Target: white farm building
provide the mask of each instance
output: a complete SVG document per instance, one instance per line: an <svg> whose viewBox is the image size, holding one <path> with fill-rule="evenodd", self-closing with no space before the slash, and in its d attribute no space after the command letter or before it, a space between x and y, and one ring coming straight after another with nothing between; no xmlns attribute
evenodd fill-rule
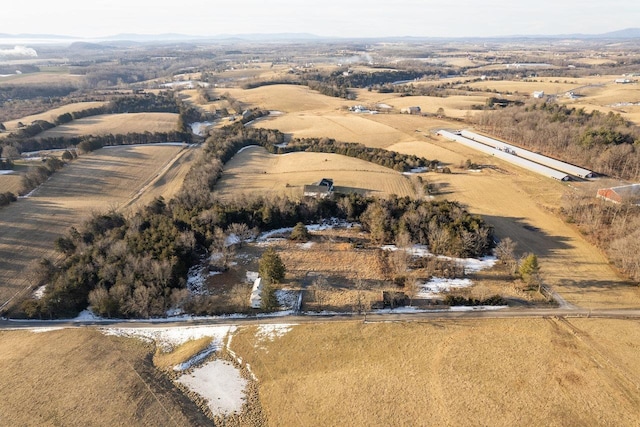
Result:
<svg viewBox="0 0 640 427"><path fill-rule="evenodd" d="M500 159L521 167L551 178L562 181L567 181L571 179L571 174L557 168L551 167L548 163L560 162L554 159L551 159L505 143L500 141L467 131L455 132L441 130L436 133L446 138L457 142L479 151L496 157ZM542 158L537 161L527 158L529 154L538 156ZM594 175L591 171L582 172L586 178ZM492 141L492 143L486 142L485 139ZM567 166L576 167L572 165L564 164Z"/></svg>

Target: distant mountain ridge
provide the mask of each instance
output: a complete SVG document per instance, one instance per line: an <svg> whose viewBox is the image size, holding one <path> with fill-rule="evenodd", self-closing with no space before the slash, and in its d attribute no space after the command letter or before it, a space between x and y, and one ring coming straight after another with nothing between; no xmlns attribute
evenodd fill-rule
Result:
<svg viewBox="0 0 640 427"><path fill-rule="evenodd" d="M479 39L563 39L567 38L576 39L631 39L640 38L640 28L629 28L600 34L586 34L582 33L572 34L545 35L539 34L534 35L488 36L462 37L414 36L357 37L320 36L308 33L260 33L238 34L222 34L206 36L175 33L149 34L124 33L103 37L94 37L86 38L53 34L10 34L0 33L0 39L8 40L15 39L44 39L65 41L80 40L91 43L107 42L112 41L141 43L164 42L194 42L217 41L303 41L340 40L356 39L361 40L437 40L441 39L452 40Z"/></svg>

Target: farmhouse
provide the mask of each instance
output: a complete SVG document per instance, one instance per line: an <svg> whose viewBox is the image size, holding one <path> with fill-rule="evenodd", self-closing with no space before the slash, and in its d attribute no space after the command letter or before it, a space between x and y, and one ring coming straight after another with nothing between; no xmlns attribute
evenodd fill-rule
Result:
<svg viewBox="0 0 640 427"><path fill-rule="evenodd" d="M303 189L303 196L307 197L326 198L332 195L334 190L333 179L327 178L322 178L319 182L309 185L305 185Z"/></svg>
<svg viewBox="0 0 640 427"><path fill-rule="evenodd" d="M401 109L401 113L404 114L420 114L421 112L421 108L418 106L409 106L411 107L403 108Z"/></svg>
<svg viewBox="0 0 640 427"><path fill-rule="evenodd" d="M628 203L640 206L640 184L633 184L629 185L607 188L599 189L597 192L597 197L609 201L616 203Z"/></svg>

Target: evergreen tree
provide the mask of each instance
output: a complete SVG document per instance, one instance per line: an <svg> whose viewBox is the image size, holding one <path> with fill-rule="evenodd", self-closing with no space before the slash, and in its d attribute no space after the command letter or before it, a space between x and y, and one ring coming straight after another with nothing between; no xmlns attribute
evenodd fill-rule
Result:
<svg viewBox="0 0 640 427"><path fill-rule="evenodd" d="M279 283L284 280L286 269L280 257L273 248L268 248L263 254L259 261L259 274L263 279L270 283Z"/></svg>

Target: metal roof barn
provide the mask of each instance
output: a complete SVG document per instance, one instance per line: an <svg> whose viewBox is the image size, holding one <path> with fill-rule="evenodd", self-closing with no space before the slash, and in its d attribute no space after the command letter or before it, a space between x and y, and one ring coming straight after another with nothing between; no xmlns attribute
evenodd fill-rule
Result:
<svg viewBox="0 0 640 427"><path fill-rule="evenodd" d="M460 143L474 149L496 157L521 167L546 176L562 181L566 181L570 180L570 176L567 174L510 153L489 146L477 141L466 138L461 135L440 129L437 134Z"/></svg>
<svg viewBox="0 0 640 427"><path fill-rule="evenodd" d="M461 135L467 138L484 143L498 149L506 151L508 150L513 154L560 171L582 178L591 178L597 176L594 172L577 166L545 156L507 143L499 140L482 135L466 130L461 130Z"/></svg>

